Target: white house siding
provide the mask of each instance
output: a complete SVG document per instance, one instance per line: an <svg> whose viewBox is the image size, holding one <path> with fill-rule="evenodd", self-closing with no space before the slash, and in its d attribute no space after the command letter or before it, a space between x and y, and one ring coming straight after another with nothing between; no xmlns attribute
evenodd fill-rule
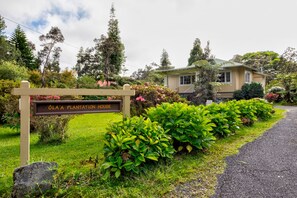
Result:
<svg viewBox="0 0 297 198"><path fill-rule="evenodd" d="M168 84L167 87L175 91L178 91L179 83L179 76L177 75L168 75L167 79L168 81L167 80Z"/></svg>

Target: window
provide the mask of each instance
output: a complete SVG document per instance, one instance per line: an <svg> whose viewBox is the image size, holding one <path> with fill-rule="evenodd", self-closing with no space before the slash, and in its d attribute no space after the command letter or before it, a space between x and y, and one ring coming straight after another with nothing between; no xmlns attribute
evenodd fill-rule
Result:
<svg viewBox="0 0 297 198"><path fill-rule="evenodd" d="M227 72L220 72L219 76L219 80L217 81L224 83L231 83L231 72L229 71Z"/></svg>
<svg viewBox="0 0 297 198"><path fill-rule="evenodd" d="M195 75L188 75L186 76L180 76L180 85L186 85L193 84L195 81Z"/></svg>
<svg viewBox="0 0 297 198"><path fill-rule="evenodd" d="M251 83L251 72L247 71L245 73L245 83Z"/></svg>

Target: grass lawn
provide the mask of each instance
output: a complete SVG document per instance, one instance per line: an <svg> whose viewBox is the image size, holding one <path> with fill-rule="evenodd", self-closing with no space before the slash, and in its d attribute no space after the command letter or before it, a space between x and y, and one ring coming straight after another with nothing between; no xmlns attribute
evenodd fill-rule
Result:
<svg viewBox="0 0 297 198"><path fill-rule="evenodd" d="M193 180L199 180L195 187L194 195L198 197L208 197L214 193L216 182L217 182L216 175L223 172L225 165L224 159L228 156L237 153L239 148L245 144L254 140L275 124L279 120L284 117L284 110L277 110L272 119L265 122L256 122L253 127L243 127L237 134L224 139L219 140L208 150L204 153L193 153L186 155L177 155L171 162L161 162L157 166L151 167L146 173L139 176L123 177L119 180L112 179L107 181L101 180L98 172L93 163L88 162L90 156L93 160L98 155L99 165L103 160L103 146L102 139L107 125L111 122L122 120L121 114L89 114L76 116L70 123L68 133L70 136L66 143L58 145L46 145L38 144L38 138L37 134L31 134L31 162L42 161L54 161L58 163L60 176L55 185L56 188L55 195L65 197L108 197L112 196L119 197L172 197L176 196L174 189L175 185ZM19 154L19 134L9 128L0 128L0 197L9 197L12 185L12 174L14 169L18 167L20 163Z"/></svg>

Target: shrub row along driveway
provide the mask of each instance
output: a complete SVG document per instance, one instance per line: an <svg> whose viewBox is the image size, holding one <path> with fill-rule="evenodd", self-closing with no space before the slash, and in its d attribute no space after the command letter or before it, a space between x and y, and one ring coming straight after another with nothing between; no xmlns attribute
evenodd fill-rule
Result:
<svg viewBox="0 0 297 198"><path fill-rule="evenodd" d="M287 110L287 116L256 141L249 143L240 149L239 154L227 158L227 167L225 171L218 179L218 184L214 198L225 197L251 197L255 198L260 197L297 197L297 107L280 107Z"/></svg>

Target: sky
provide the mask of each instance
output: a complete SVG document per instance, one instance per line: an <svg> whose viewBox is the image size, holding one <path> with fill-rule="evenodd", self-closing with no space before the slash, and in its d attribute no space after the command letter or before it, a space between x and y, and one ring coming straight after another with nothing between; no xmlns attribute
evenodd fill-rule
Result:
<svg viewBox="0 0 297 198"><path fill-rule="evenodd" d="M297 0L291 0L171 0L52 0L0 0L0 15L4 17L7 26L6 34L10 35L19 23L30 41L34 42L38 51L40 48L39 33L46 34L53 25L59 27L65 38L64 43L59 45L62 49L60 63L61 69L72 68L76 63L76 57L80 47L93 47L95 38L107 33L108 23L111 5L114 4L116 18L118 19L121 39L125 46L125 52L126 60L125 65L128 71L125 75L129 75L138 69L143 68L153 62L159 64L163 48L167 51L172 65L177 68L186 66L195 38L200 38L203 49L209 40L212 54L217 58L229 60L236 54L243 54L250 52L270 50L282 54L287 47L297 48L297 27L296 23L297 15Z"/></svg>

